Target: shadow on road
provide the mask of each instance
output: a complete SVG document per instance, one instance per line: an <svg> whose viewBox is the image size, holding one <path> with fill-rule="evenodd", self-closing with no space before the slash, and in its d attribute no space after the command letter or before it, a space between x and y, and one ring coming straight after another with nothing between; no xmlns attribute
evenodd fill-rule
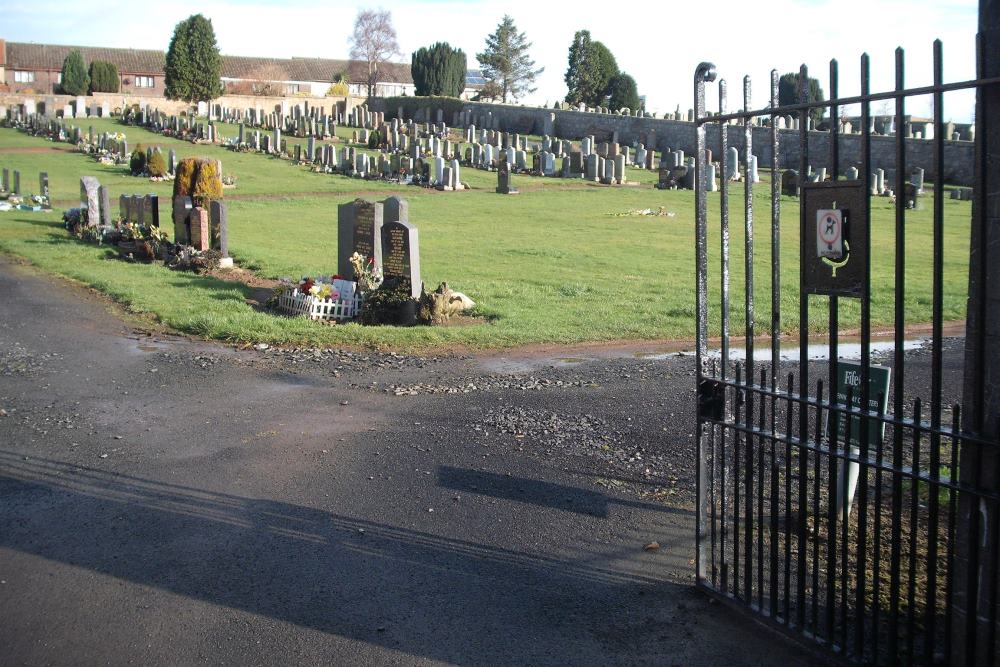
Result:
<svg viewBox="0 0 1000 667"><path fill-rule="evenodd" d="M572 559L551 558L472 542L291 504L213 492L87 468L0 450L0 547L212 603L421 656L460 663L490 664L493 656L505 664L526 664L562 650L613 651L629 638L608 631L608 620L634 604L635 596L650 593L661 600L684 594L691 589L636 572L601 566L602 558L582 540ZM501 497L549 504L562 501L569 487L517 479L517 492L492 476L454 468L442 468L440 480L446 487L465 490L475 486ZM606 517L609 498L573 488L575 509Z"/></svg>

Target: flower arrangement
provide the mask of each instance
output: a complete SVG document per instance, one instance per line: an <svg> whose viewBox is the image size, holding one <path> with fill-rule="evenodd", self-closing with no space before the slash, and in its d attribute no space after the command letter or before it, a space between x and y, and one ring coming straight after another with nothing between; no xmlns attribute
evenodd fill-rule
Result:
<svg viewBox="0 0 1000 667"><path fill-rule="evenodd" d="M299 282L297 286L298 291L302 294L306 294L322 300L331 299L335 300L340 298L340 293L333 284L332 281L340 278L337 276L333 276L330 282L324 282L321 278L314 279L307 277L303 277Z"/></svg>
<svg viewBox="0 0 1000 667"><path fill-rule="evenodd" d="M383 279L382 268L375 263L374 257L369 257L366 263L364 256L356 252L351 255L350 262L354 272L354 278L357 283L358 291L365 292L378 288L381 284Z"/></svg>

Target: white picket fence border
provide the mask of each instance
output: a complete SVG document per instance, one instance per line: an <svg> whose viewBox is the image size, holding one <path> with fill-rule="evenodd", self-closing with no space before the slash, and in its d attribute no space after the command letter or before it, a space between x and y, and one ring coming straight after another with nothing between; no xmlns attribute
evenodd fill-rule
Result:
<svg viewBox="0 0 1000 667"><path fill-rule="evenodd" d="M312 295L302 293L295 287L284 292L279 296L278 303L279 310L294 315L304 315L313 320L333 320L342 321L352 319L360 313L364 300L363 294L355 293L351 299L320 299Z"/></svg>

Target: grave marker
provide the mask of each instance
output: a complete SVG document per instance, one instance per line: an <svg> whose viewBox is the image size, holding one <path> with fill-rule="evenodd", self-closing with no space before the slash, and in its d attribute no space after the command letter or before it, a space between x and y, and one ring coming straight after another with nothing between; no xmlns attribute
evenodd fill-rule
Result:
<svg viewBox="0 0 1000 667"><path fill-rule="evenodd" d="M363 256L366 262L372 257L377 266L382 266L382 247L380 241L384 215L383 204L357 198L354 202L338 205L338 275L353 278L354 270L350 262L351 256L356 252Z"/></svg>

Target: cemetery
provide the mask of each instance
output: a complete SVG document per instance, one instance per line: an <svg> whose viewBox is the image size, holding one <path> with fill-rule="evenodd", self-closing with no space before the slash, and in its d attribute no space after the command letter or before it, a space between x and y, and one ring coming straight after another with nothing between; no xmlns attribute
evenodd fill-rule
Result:
<svg viewBox="0 0 1000 667"><path fill-rule="evenodd" d="M81 174L93 174L108 191L109 202L141 192L158 195L162 235L174 242L199 241L199 252L218 252L201 232L201 215L216 229L208 208L196 212L196 225L175 223L172 174L185 158L209 158L225 180L240 177L237 190L224 185L228 215L228 258L274 284L307 276L353 276L338 257L339 233L332 231L338 208L358 198L383 200L394 195L407 200L421 234L420 276L427 294L446 281L472 297L474 326L380 329L376 339L352 325L337 327L308 326L245 305L251 290L213 274L220 290L233 290L233 311L207 321L200 313L183 312L155 274L145 277L143 309L179 328L229 340L279 342L283 340L412 346L439 345L500 346L533 342L682 337L690 333L689 267L692 229L692 157L683 149L648 150L641 142L624 146L587 136L577 141L494 130L394 119L357 107L345 115L341 109L291 109L287 116L217 108L219 120L146 111L146 123L110 118L87 118L86 130L32 115L17 124L34 132L0 129L1 145L17 150L44 145L49 138L77 139L85 153L60 152L43 160L33 153L0 154L4 169L47 169L57 206L74 207ZM81 255L68 263L26 241L21 224L7 213L0 228L0 249L29 255L58 272L86 282L100 282L113 298L126 298L97 255ZM946 261L960 262L967 226L968 188L948 186L945 214L956 221L946 226ZM740 198L747 179L746 155L733 145L724 159L709 165L710 190L719 190L726 179L730 198ZM891 220L893 171L880 169L871 178L874 216ZM929 231L931 194L921 174L912 175L915 232ZM141 187L119 182L134 160L148 165L154 157L167 163L164 181L149 180L144 168ZM761 154L749 159L749 185L763 196L773 178ZM786 209L797 206L798 175L790 169L780 174ZM947 294L962 294L964 275L948 272ZM648 247L651 261L633 262L628 247ZM206 287L199 300L211 313L221 308ZM885 323L891 314L876 302L874 318ZM830 179L819 166L805 180ZM178 265L189 265L190 255L170 255ZM88 163L87 150L111 158ZM664 211L662 215L635 216L626 211ZM946 302L955 314L962 308L958 298ZM116 219L143 224L119 212ZM884 225L874 225L875 234L888 233ZM921 306L912 304L913 316L920 318ZM627 186L604 190L610 182ZM413 311L401 321L415 321Z"/></svg>

